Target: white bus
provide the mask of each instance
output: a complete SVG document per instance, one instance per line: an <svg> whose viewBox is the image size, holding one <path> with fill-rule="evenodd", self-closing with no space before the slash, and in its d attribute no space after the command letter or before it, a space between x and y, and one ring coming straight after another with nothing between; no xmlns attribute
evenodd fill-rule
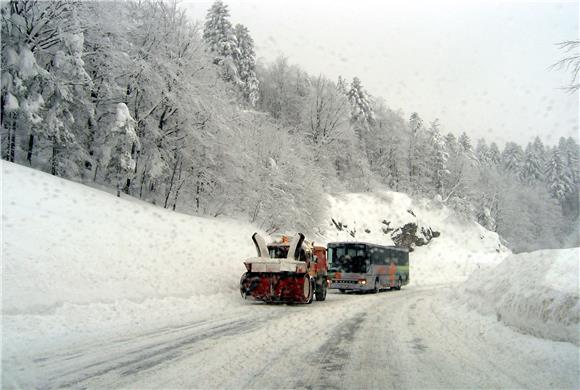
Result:
<svg viewBox="0 0 580 390"><path fill-rule="evenodd" d="M328 276L331 282L330 288L337 289L341 292L351 291L370 291L377 292L387 288L398 289L409 283L409 254L407 249L393 246L385 246L361 242L337 242L327 244L327 257L329 264Z"/></svg>

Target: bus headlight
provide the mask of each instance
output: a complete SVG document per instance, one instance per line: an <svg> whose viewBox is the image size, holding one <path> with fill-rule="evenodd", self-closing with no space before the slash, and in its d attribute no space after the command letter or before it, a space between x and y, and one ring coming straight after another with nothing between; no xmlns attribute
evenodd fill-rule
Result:
<svg viewBox="0 0 580 390"><path fill-rule="evenodd" d="M357 282L362 285L366 285L366 283L367 283L365 279L362 279Z"/></svg>

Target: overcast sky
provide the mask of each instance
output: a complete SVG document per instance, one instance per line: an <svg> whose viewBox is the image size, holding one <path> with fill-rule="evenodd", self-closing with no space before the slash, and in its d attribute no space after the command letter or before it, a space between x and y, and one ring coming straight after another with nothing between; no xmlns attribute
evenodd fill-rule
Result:
<svg viewBox="0 0 580 390"><path fill-rule="evenodd" d="M371 95L383 98L390 108L402 111L406 118L415 110L427 123L439 117L443 131L458 134L465 130L474 140L483 137L502 146L507 141L526 143L538 134L547 144L556 144L560 136L574 136L578 141L579 123L579 94L569 94L559 88L570 81L570 73L550 70L549 66L563 56L554 43L579 38L579 1L454 1L304 0L224 0L229 5L231 22L246 25L255 41L258 59L269 63L281 54L312 75L324 74L335 81L339 74L350 80L357 75ZM183 4L193 18L202 21L213 1L184 0Z"/></svg>

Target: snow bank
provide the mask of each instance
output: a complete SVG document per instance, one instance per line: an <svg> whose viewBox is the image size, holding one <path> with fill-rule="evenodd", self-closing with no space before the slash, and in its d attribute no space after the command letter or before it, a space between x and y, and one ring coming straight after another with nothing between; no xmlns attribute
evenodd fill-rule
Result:
<svg viewBox="0 0 580 390"><path fill-rule="evenodd" d="M494 315L497 319L526 333L541 337L559 341L567 341L579 345L580 305L580 286L579 282L580 260L580 248L558 250L545 250L514 255L507 258L493 269L475 271L458 292L456 297L467 305L485 315Z"/></svg>
<svg viewBox="0 0 580 390"><path fill-rule="evenodd" d="M383 221L389 222L391 228L400 227L409 222L413 222L420 226L430 227L441 233L440 237L434 239L426 246L417 247L410 255L410 276L412 285L429 285L463 282L475 270L494 266L511 252L500 243L498 235L485 229L476 223L462 219L454 212L436 200L425 200L415 201L405 194L393 192L350 194L333 195L329 197L330 206L326 224L322 230L325 241L361 241L394 246L390 232L386 233L382 230L387 226ZM347 226L341 231L337 230L330 218ZM355 232L353 238L350 232Z"/></svg>
<svg viewBox="0 0 580 390"><path fill-rule="evenodd" d="M3 216L2 220L3 276L3 313L8 315L21 314L48 314L65 305L114 303L123 300L135 302L168 297L186 298L228 293L237 294L239 278L245 269L241 260L254 255L255 251L250 236L256 230L252 225L231 220L206 219L179 214L132 199L117 198L113 195L37 171L3 161Z"/></svg>

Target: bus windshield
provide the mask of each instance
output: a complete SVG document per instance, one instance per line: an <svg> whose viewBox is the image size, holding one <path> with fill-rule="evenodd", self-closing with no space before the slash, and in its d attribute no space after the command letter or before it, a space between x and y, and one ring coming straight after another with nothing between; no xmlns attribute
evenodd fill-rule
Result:
<svg viewBox="0 0 580 390"><path fill-rule="evenodd" d="M367 263L366 246L363 244L340 244L342 245L328 247L329 271L351 273L367 273Z"/></svg>

